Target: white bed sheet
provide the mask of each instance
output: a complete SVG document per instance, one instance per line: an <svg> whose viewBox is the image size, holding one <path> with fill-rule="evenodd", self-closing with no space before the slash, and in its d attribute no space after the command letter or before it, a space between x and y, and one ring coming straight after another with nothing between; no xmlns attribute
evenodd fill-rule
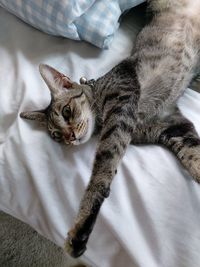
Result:
<svg viewBox="0 0 200 267"><path fill-rule="evenodd" d="M64 240L77 212L80 200L90 176L96 142L95 138L81 147L67 148L52 141L44 130L37 125L20 119L18 115L20 111L42 108L49 103L50 97L46 86L40 77L38 70L39 62L47 63L61 70L73 79L78 80L83 74L89 78L95 78L101 75L130 53L135 36L141 24L138 14L128 16L123 23L115 38L110 50L102 51L88 44L52 37L38 31L26 25L0 8L0 209L28 223L40 233L59 245L63 246ZM200 188L183 169L171 153L159 146L130 146L119 168L118 174L114 180L110 197L105 201L88 244L88 248L83 258L87 260L92 266L105 267L196 267L200 266ZM200 134L200 95L188 89L179 102L180 107L184 114L194 122L196 129Z"/></svg>

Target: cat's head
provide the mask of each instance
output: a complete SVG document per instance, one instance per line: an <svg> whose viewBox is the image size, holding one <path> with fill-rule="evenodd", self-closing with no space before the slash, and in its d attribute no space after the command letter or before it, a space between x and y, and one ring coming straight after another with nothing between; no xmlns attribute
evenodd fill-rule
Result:
<svg viewBox="0 0 200 267"><path fill-rule="evenodd" d="M74 82L69 78L48 65L41 64L39 68L41 75L46 83L51 93L51 103L47 108L43 110L22 112L20 115L21 117L26 119L38 121L43 123L47 128L51 136L55 141L60 142L64 142L65 144L69 144L78 145L87 141L88 141L92 134L94 129L94 114L92 113L91 106L87 92L89 88L90 89L88 85L84 84L79 84Z"/></svg>

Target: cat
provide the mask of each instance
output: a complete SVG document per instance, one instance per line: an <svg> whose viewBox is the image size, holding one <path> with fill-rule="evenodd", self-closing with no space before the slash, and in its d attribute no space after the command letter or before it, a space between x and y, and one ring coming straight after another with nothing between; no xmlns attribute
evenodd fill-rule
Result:
<svg viewBox="0 0 200 267"><path fill-rule="evenodd" d="M84 253L88 239L93 228L99 211L104 199L109 196L111 183L117 171L118 166L129 144L155 144L162 145L171 150L196 182L200 183L200 139L192 123L182 115L176 103L199 69L200 51L200 1L186 0L148 0L148 7L152 14L152 19L141 31L138 35L133 53L103 76L94 81L82 79L80 84L73 81L65 75L47 65L40 65L40 72L51 92L51 104L43 110L21 113L21 117L45 123L49 133L55 141L73 145L78 145L87 142L95 131L98 135L98 141L94 163L90 181L82 199L79 211L73 227L69 232L65 245L66 250L72 257L78 257Z"/></svg>

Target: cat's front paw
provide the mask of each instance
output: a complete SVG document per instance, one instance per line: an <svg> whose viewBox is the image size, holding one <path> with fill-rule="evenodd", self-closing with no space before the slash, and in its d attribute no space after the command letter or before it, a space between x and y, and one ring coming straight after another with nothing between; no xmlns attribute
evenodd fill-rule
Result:
<svg viewBox="0 0 200 267"><path fill-rule="evenodd" d="M74 228L68 232L68 235L65 244L65 251L70 255L75 258L80 257L86 250L86 245L88 238L88 237L83 234L82 234L79 232Z"/></svg>

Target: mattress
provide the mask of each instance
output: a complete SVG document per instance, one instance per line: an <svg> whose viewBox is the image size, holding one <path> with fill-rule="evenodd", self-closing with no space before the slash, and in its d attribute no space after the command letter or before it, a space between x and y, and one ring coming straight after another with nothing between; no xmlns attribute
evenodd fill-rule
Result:
<svg viewBox="0 0 200 267"><path fill-rule="evenodd" d="M120 27L109 50L101 50L83 42L78 42L62 38L53 37L35 30L0 8L0 161L0 210L4 211L29 224L41 234L62 247L68 231L72 225L78 210L79 204L90 176L97 140L93 138L86 144L76 147L66 147L54 142L50 138L45 130L37 124L20 119L19 112L26 110L39 109L47 106L50 100L49 91L39 74L38 67L40 63L46 63L58 69L77 82L82 75L88 78L96 78L110 70L113 66L129 55L137 33L143 24L144 14L137 9L132 11L124 17ZM93 267L199 267L200 257L200 186L193 181L190 176L170 152L162 147L150 145L129 147L121 163L117 174L113 182L109 198L104 202L92 234L89 240L86 253L81 257ZM200 135L200 95L188 88L184 95L179 101L180 109L194 124Z"/></svg>

